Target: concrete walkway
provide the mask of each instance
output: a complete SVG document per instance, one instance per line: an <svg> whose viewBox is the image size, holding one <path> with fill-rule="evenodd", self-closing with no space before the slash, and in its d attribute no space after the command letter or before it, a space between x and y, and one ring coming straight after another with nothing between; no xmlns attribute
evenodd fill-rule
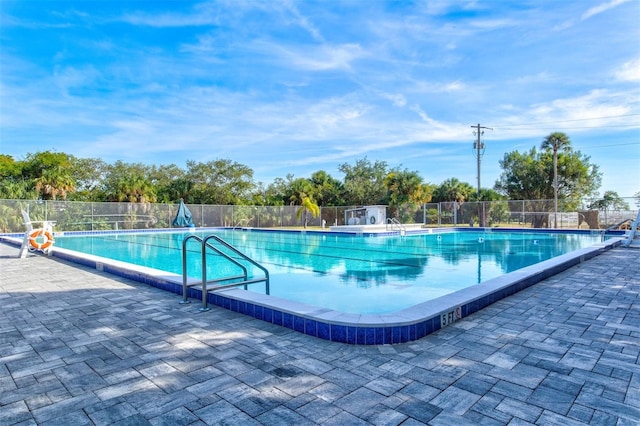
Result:
<svg viewBox="0 0 640 426"><path fill-rule="evenodd" d="M448 425L555 424L640 425L640 251L619 247L495 304L419 341L406 344L362 347L324 341L219 308L200 314L198 303L179 305L180 296L41 256L17 259L18 249L0 243L0 425L85 425L198 425L207 424Z"/></svg>

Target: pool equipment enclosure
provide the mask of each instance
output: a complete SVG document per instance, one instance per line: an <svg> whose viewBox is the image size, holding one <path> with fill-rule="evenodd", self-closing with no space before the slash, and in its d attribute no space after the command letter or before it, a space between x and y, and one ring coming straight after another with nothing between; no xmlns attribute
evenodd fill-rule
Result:
<svg viewBox="0 0 640 426"><path fill-rule="evenodd" d="M381 205L375 205L373 206L366 206L358 208L350 209L345 210L344 214L345 224L350 225L384 225L386 222L386 210L387 206Z"/></svg>

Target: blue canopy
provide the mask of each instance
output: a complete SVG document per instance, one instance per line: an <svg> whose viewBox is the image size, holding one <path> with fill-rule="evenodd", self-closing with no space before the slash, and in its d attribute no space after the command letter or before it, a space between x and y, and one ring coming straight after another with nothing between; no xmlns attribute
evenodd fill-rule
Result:
<svg viewBox="0 0 640 426"><path fill-rule="evenodd" d="M181 199L177 214L173 222L173 225L179 227L188 227L193 226L192 219L192 215L190 211L186 205L185 205L183 200Z"/></svg>

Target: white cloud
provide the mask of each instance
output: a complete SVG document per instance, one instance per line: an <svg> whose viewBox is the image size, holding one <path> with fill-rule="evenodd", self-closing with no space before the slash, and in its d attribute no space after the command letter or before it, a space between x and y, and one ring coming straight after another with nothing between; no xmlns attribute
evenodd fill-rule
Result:
<svg viewBox="0 0 640 426"><path fill-rule="evenodd" d="M358 44L346 44L334 46L325 44L320 46L307 46L296 50L280 48L280 52L288 61L292 65L296 68L313 71L342 70L351 70L351 63L356 60L368 55Z"/></svg>
<svg viewBox="0 0 640 426"><path fill-rule="evenodd" d="M547 71L542 71L535 74L529 75L519 76L512 80L513 83L519 84L523 84L527 85L537 83L547 83L553 81L556 77Z"/></svg>
<svg viewBox="0 0 640 426"><path fill-rule="evenodd" d="M455 81L438 82L420 81L415 84L415 91L425 93L445 93L458 92L466 89L468 87L465 83L458 80L453 80Z"/></svg>
<svg viewBox="0 0 640 426"><path fill-rule="evenodd" d="M582 14L580 19L585 20L618 6L629 1L630 0L612 0L606 3L602 3L596 6L592 7Z"/></svg>
<svg viewBox="0 0 640 426"><path fill-rule="evenodd" d="M75 88L92 85L99 77L101 73L92 66L87 66L82 68L66 67L56 67L54 71L54 79L57 85L65 92L72 88Z"/></svg>
<svg viewBox="0 0 640 426"><path fill-rule="evenodd" d="M156 27L162 28L167 27L181 27L198 26L215 25L220 22L217 11L214 3L202 3L194 6L193 10L185 13L168 12L162 13L152 13L136 12L124 14L121 18L122 21L134 25Z"/></svg>
<svg viewBox="0 0 640 426"><path fill-rule="evenodd" d="M210 16L206 15L182 14L167 13L155 15L151 15L138 13L124 15L122 18L123 21L133 25L137 25L163 28L168 27L202 26L216 24L217 20Z"/></svg>
<svg viewBox="0 0 640 426"><path fill-rule="evenodd" d="M614 72L615 77L619 80L625 82L636 82L640 81L640 58L635 59L624 63L619 69Z"/></svg>
<svg viewBox="0 0 640 426"><path fill-rule="evenodd" d="M607 91L609 90L596 89L591 91L586 95L570 98L558 99L544 105L534 106L533 111L533 115L538 117L538 121L543 121L551 119L558 121L581 120L592 120L582 124L589 125L596 125L602 122L601 117L615 117L632 113L633 103L638 105L638 101L633 102L627 93Z"/></svg>
<svg viewBox="0 0 640 426"><path fill-rule="evenodd" d="M520 107L514 108L511 104L498 109L502 112L508 114L494 120L496 131L492 136L496 139L502 139L523 138L546 134L552 131L566 131L572 133L596 131L603 128L608 131L623 130L628 130L632 128L640 128L640 124L633 115L640 107L640 100L633 94L599 89L580 96L556 99L548 102L534 104L526 108Z"/></svg>
<svg viewBox="0 0 640 426"><path fill-rule="evenodd" d="M557 31L561 31L569 28L574 26L577 22L584 21L609 10L628 2L630 0L611 0L611 1L594 6L590 8L581 15L578 21L576 18L567 19L559 24L555 25L553 29Z"/></svg>
<svg viewBox="0 0 640 426"><path fill-rule="evenodd" d="M394 106L400 107L404 107L406 105L407 101L406 97L402 94L398 93L382 93L380 94L383 98L388 99L392 102Z"/></svg>
<svg viewBox="0 0 640 426"><path fill-rule="evenodd" d="M471 27L476 28L480 30L491 31L510 27L514 27L520 24L518 21L511 19L482 19L478 20L474 20L467 22Z"/></svg>
<svg viewBox="0 0 640 426"><path fill-rule="evenodd" d="M301 14L299 10L294 3L290 1L286 1L284 4L287 9L296 19L297 24L302 28L306 30L316 41L323 42L324 38L316 26L315 27L311 21Z"/></svg>

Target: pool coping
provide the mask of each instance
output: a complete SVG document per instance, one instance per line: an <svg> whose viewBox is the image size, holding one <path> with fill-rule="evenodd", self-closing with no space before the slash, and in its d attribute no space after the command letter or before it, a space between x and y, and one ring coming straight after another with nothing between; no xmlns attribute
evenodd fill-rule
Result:
<svg viewBox="0 0 640 426"><path fill-rule="evenodd" d="M371 345L405 343L416 340L451 324L498 301L619 245L624 238L613 237L600 243L541 262L428 301L392 313L380 314L355 314L342 312L241 289L227 289L211 292L207 296L207 303L325 340L358 345ZM60 248L53 248L51 255L58 258L174 293L183 295L182 275L175 274ZM491 228L443 228L443 232L463 231L490 232L531 232L531 229ZM0 235L0 240L19 247L22 242L21 236L14 234ZM202 291L195 287L188 287L188 298L202 300ZM98 235L106 232L66 232L65 234ZM146 230L146 232L176 232L180 229ZM545 229L545 233L560 231ZM133 230L130 232L145 232L145 230ZM561 231L575 233L578 230Z"/></svg>

